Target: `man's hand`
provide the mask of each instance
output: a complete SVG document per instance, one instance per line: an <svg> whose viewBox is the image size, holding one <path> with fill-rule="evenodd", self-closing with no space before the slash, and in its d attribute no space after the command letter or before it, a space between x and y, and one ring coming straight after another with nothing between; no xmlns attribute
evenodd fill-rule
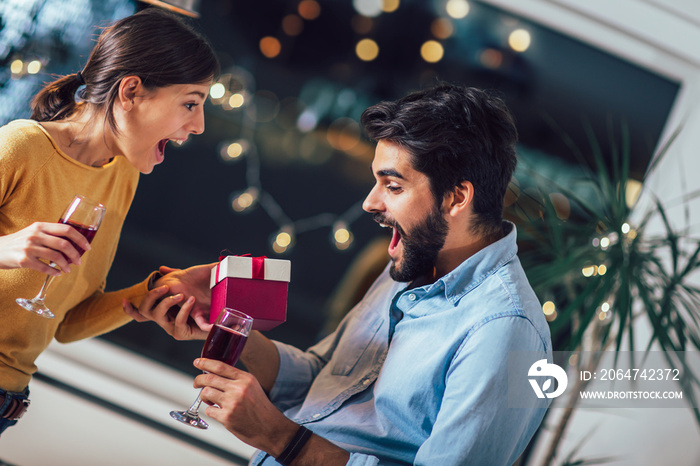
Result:
<svg viewBox="0 0 700 466"><path fill-rule="evenodd" d="M194 361L195 368L208 372L195 378L194 388L203 388L201 395L202 401L208 405L205 411L206 415L219 422L229 431L244 442L278 457L299 426L284 416L270 401L255 377L248 373L216 360L201 358Z"/></svg>
<svg viewBox="0 0 700 466"><path fill-rule="evenodd" d="M271 403L255 377L248 373L216 360L200 358L195 361L195 367L206 372L195 379L194 387L203 389L200 396L208 406L205 411L206 415L219 422L229 431L246 443L267 453L276 458L281 455L298 430L300 426L289 419ZM345 465L350 458L350 453L317 435L312 435L306 444L302 446L293 464L328 466Z"/></svg>

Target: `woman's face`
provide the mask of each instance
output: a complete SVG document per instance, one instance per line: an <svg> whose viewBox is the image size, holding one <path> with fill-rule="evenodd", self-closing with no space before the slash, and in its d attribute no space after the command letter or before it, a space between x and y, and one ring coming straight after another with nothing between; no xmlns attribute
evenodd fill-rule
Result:
<svg viewBox="0 0 700 466"><path fill-rule="evenodd" d="M115 144L119 154L124 156L136 168L142 173L147 174L152 172L154 166L163 162L165 155L165 146L169 140L179 144L185 143L190 134L201 134L204 130L204 118L203 107L209 91L210 83L200 83L198 84L179 84L136 93L128 111L122 113L117 122L119 133L115 137Z"/></svg>

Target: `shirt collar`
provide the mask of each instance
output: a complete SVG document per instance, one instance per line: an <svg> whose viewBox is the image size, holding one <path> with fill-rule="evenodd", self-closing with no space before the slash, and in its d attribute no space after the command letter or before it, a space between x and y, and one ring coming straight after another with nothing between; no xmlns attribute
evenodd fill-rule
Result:
<svg viewBox="0 0 700 466"><path fill-rule="evenodd" d="M455 306L461 298L476 287L505 264L512 260L517 255L516 228L512 222L504 221L503 225L504 237L477 252L462 263L452 271L439 279L428 288L436 286L444 286L445 298Z"/></svg>

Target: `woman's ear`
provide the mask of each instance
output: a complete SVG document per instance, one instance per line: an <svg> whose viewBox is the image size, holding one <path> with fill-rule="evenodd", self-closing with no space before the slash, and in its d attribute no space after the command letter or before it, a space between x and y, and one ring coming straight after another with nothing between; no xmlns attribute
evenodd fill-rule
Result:
<svg viewBox="0 0 700 466"><path fill-rule="evenodd" d="M447 194L445 201L447 203L446 208L448 214L454 217L471 208L471 204L474 196L474 188L472 183L468 181L464 181L459 185L455 186L451 192Z"/></svg>
<svg viewBox="0 0 700 466"><path fill-rule="evenodd" d="M134 107L135 103L134 98L142 94L143 88L142 80L138 76L132 75L123 78L119 84L118 99L120 105L125 111L129 111Z"/></svg>

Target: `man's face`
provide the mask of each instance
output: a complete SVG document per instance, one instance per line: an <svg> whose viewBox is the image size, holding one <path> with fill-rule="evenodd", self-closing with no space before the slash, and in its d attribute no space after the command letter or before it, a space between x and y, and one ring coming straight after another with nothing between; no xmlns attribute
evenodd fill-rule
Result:
<svg viewBox="0 0 700 466"><path fill-rule="evenodd" d="M437 260L438 254L443 248L448 231L448 226L443 214L434 199L427 176L417 171L411 166L409 154L399 146L381 139L377 145L372 168L376 183L364 202L363 209L374 214L374 219L383 226L393 228L393 235L388 251L392 261L390 271L391 277L396 281L409 282L432 272Z"/></svg>

